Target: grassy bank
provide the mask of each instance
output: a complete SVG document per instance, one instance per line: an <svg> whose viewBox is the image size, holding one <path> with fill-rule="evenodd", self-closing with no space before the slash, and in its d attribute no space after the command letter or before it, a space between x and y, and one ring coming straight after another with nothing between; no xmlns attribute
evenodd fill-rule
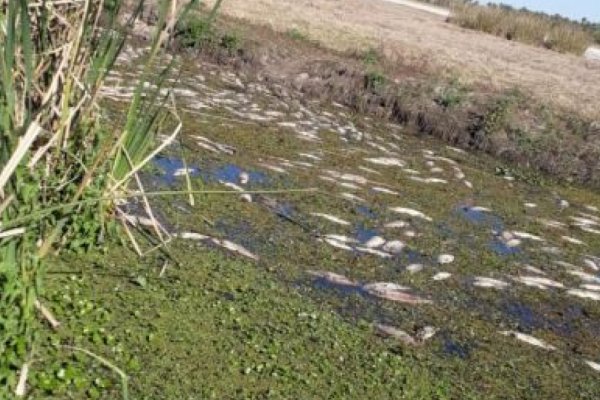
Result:
<svg viewBox="0 0 600 400"><path fill-rule="evenodd" d="M461 148L482 151L537 174L551 176L568 182L600 186L600 137L597 123L534 97L517 88L496 90L481 84L465 83L457 76L450 76L433 68L426 62L420 65L405 61L401 54L389 54L377 48L341 53L325 48L297 29L282 33L234 19L224 17L212 33L211 46L206 46L198 54L212 61L231 66L243 72L257 75L274 84L303 93L311 99L317 99L325 103L335 101L348 106L357 112L371 114L408 126L413 134L437 137ZM189 46L187 51L198 52Z"/></svg>

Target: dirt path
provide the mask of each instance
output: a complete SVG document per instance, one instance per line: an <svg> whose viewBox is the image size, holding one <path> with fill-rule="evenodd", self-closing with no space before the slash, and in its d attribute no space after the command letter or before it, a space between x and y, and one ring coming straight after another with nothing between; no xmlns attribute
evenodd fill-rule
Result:
<svg viewBox="0 0 600 400"><path fill-rule="evenodd" d="M408 0L383 0L388 2L405 6L413 9L423 11L435 15L445 18L448 18L450 15L450 11L447 9L417 2Z"/></svg>
<svg viewBox="0 0 600 400"><path fill-rule="evenodd" d="M582 57L558 53L463 29L443 21L440 16L385 1L346 0L342 2L334 0L230 0L223 3L225 13L285 31L295 27L328 46L338 49L354 49L369 46L383 45L385 50L400 54L406 62L422 65L423 61L450 74L456 75L467 81L481 83L492 88L518 87L534 94L541 99L595 118L600 117L600 68L589 68Z"/></svg>

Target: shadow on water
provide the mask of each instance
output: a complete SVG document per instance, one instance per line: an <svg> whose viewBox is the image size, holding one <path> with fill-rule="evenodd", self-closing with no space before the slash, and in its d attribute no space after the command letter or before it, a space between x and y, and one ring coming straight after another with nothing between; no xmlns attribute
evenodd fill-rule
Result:
<svg viewBox="0 0 600 400"><path fill-rule="evenodd" d="M360 205L355 208L356 212L361 215L366 217L369 219L373 219L377 218L378 214L370 208L369 207L364 205Z"/></svg>
<svg viewBox="0 0 600 400"><path fill-rule="evenodd" d="M368 228L361 224L360 224L355 227L355 231L356 233L355 237L360 243L364 243L376 236L380 236L377 230L373 228Z"/></svg>
<svg viewBox="0 0 600 400"><path fill-rule="evenodd" d="M460 206L455 209L455 214L468 221L472 223L477 225L488 226L495 231L500 232L504 230L505 225L502 219L498 216L494 214L489 212L466 206Z"/></svg>
<svg viewBox="0 0 600 400"><path fill-rule="evenodd" d="M196 165L187 165L190 176L194 177L199 176L207 182L227 182L236 184L240 184L241 177L244 172L248 174L248 186L265 185L270 184L269 178L267 174L261 171L245 169L232 163L228 163L220 166L214 166L200 167ZM179 158L170 156L156 156L153 160L153 165L159 169L161 173L153 175L153 178L158 179L162 185L174 185L179 177L183 179L184 162Z"/></svg>
<svg viewBox="0 0 600 400"><path fill-rule="evenodd" d="M470 347L465 344L460 343L452 338L449 334L444 334L442 337L442 351L445 355L450 356L457 357L461 359L465 359L469 357L471 351Z"/></svg>
<svg viewBox="0 0 600 400"><path fill-rule="evenodd" d="M531 307L521 302L511 300L502 304L502 310L507 317L518 324L518 328L524 332L529 333L535 330L547 330L561 336L573 336L585 331L597 336L600 331L600 321L595 320L586 312L585 308L579 305L572 304L549 306L551 305L541 305L539 310L535 310Z"/></svg>
<svg viewBox="0 0 600 400"><path fill-rule="evenodd" d="M493 239L489 244L489 248L496 254L502 256L509 256L516 255L521 253L521 249L518 247L510 247L505 243L497 239Z"/></svg>
<svg viewBox="0 0 600 400"><path fill-rule="evenodd" d="M159 179L162 184L169 185L173 185L178 177L180 171L184 169L185 166L182 160L177 158L161 156L158 156L153 159L153 164L161 170L162 174L155 174L154 177ZM197 176L199 172L198 168L194 166L188 165L188 172L190 176Z"/></svg>

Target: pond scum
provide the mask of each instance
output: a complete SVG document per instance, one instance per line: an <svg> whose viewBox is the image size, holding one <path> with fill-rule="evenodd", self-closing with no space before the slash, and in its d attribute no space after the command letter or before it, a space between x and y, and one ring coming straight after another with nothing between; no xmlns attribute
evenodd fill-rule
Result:
<svg viewBox="0 0 600 400"><path fill-rule="evenodd" d="M1 0L0 5L0 217L0 399L25 395L28 373L34 360L45 356L36 352L36 318L44 318L54 329L60 324L46 305L39 301L47 256L62 251L80 251L94 247L115 233L120 201L128 196L145 198L137 173L151 156L173 141L181 126L174 110L168 111L163 106L169 99L158 92L169 67L156 76L154 63L176 22L193 4L183 7L174 2L163 2L150 48L144 56L145 69L139 78L122 126L109 126L98 103L98 92L119 54L138 10L124 23L117 18L123 12L120 2L61 0L34 2L26 0ZM86 349L63 347L63 352L80 352L109 367L110 363ZM167 131L167 139L153 149L155 133ZM127 398L127 386L125 380L122 384L123 396ZM159 229L155 223L156 237L161 238ZM147 208L148 217L152 220L152 212ZM148 84L151 71L153 84ZM126 379L119 369L114 370Z"/></svg>
<svg viewBox="0 0 600 400"><path fill-rule="evenodd" d="M539 184L497 168L498 162L429 139L410 136L410 126L393 124L331 101L320 103L298 90L283 96L283 87L202 59L196 51L163 52L174 30L175 47L211 45L244 56L234 35L215 36L210 27L217 9L185 18L188 11L167 0L157 12L156 31L142 46L126 37L139 12L111 3L63 0L41 3L0 0L1 70L0 133L0 397L162 399L213 398L356 398L361 399L598 398L600 310L600 212L597 193L582 188Z"/></svg>

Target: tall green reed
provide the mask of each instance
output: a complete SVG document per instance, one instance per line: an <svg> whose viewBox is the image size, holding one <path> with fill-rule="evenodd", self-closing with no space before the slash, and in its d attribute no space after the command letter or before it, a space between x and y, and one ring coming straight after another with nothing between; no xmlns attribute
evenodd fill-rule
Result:
<svg viewBox="0 0 600 400"><path fill-rule="evenodd" d="M118 20L123 10L119 0L106 7L103 0L50 0L39 2L24 0L0 0L0 182L0 398L24 394L28 366L35 353L36 308L56 329L58 324L40 300L46 258L50 254L66 249L86 249L96 245L107 236L107 224L114 220L117 207L115 200L134 190L142 192L144 188L130 189L137 172L166 142L155 148L155 132L167 121L176 128L169 137L174 138L181 126L176 116L162 105L169 99L160 91L168 66L155 73L159 57L177 21L195 2L182 5L173 0L160 2L159 18L138 84L128 109L124 127L108 127L103 123L99 92L126 42L128 32L140 9L136 8L124 24Z"/></svg>

